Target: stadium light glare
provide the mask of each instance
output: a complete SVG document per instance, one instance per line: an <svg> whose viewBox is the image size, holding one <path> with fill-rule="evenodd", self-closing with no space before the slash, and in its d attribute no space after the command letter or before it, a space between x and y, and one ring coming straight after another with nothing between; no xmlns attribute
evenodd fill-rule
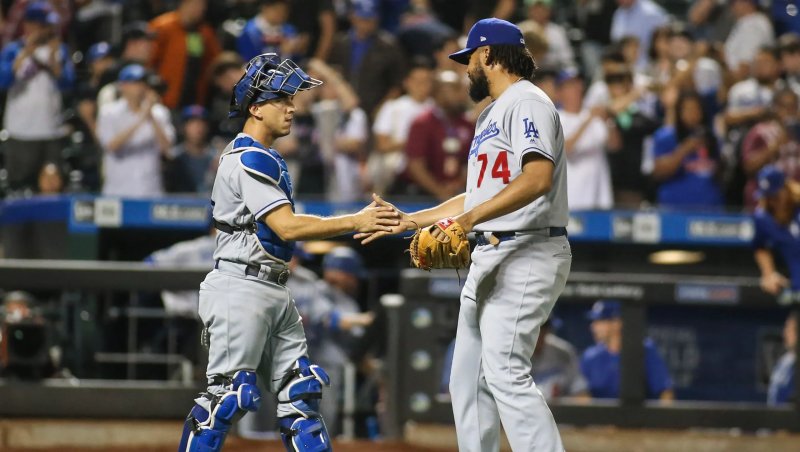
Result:
<svg viewBox="0 0 800 452"><path fill-rule="evenodd" d="M700 263L705 260L705 253L698 251L676 250L663 250L661 251L654 252L649 255L649 262L656 265L683 265Z"/></svg>

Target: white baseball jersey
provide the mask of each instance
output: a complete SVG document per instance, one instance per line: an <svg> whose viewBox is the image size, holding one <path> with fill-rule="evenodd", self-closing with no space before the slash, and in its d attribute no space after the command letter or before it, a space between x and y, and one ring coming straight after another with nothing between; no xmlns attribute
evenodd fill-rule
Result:
<svg viewBox="0 0 800 452"><path fill-rule="evenodd" d="M549 227L567 227L568 217L566 161L564 155L564 138L559 116L554 105L544 92L529 81L518 81L510 86L505 92L482 112L477 121L475 134L468 158L468 172L465 211L494 197L521 173L523 156L533 151L552 161L554 165L552 188L549 192L528 205L508 214L474 226L475 230L492 232L533 230Z"/></svg>

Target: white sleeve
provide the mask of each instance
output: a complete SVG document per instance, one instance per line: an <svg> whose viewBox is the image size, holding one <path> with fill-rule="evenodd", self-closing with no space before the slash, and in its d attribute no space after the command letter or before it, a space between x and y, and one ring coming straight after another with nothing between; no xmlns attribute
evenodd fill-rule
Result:
<svg viewBox="0 0 800 452"><path fill-rule="evenodd" d="M96 126L96 132L98 141L103 148L106 148L113 137L116 130L112 130L114 121L110 117L110 112L108 107L101 107L99 111Z"/></svg>
<svg viewBox="0 0 800 452"><path fill-rule="evenodd" d="M557 148L557 134L560 128L560 121L556 109L543 102L532 100L523 100L516 103L510 110L507 129L512 150L521 168L523 156L531 152L536 152L554 162L555 152L561 151Z"/></svg>
<svg viewBox="0 0 800 452"><path fill-rule="evenodd" d="M392 127L393 123L392 118L392 113L394 101L387 101L380 109L377 114L373 127L373 133L383 135L392 135Z"/></svg>
<svg viewBox="0 0 800 452"><path fill-rule="evenodd" d="M344 137L350 139L365 141L368 139L368 127L366 114L361 108L356 108L350 112L348 120L345 124L340 134Z"/></svg>
<svg viewBox="0 0 800 452"><path fill-rule="evenodd" d="M171 144L175 144L176 133L169 110L164 105L158 104L151 107L153 108L152 112L153 116L168 138Z"/></svg>

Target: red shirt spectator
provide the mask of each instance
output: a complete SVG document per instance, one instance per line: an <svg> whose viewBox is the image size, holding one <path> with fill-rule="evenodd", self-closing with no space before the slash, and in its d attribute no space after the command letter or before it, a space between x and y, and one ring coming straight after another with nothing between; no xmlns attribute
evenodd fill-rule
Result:
<svg viewBox="0 0 800 452"><path fill-rule="evenodd" d="M755 176L765 165L774 164L785 173L787 177L796 180L800 180L800 113L798 113L798 96L790 89L784 89L775 94L772 107L773 111L773 117L754 126L745 137L742 146L742 159L744 171L748 176L748 181L745 187L744 194L745 205L750 209L756 206L756 183Z"/></svg>
<svg viewBox="0 0 800 452"><path fill-rule="evenodd" d="M406 178L421 188L424 193L442 200L448 199L453 195L464 191L466 180L466 166L471 140L474 133L474 124L466 119L464 115L449 116L440 107L434 107L419 116L412 124L406 145L406 152L408 159ZM425 168L427 175L415 174L416 164Z"/></svg>
<svg viewBox="0 0 800 452"><path fill-rule="evenodd" d="M208 70L212 62L221 50L212 27L203 21L207 0L182 0L176 11L163 14L152 21L150 25L156 33L156 43L151 65L160 75L166 83L168 87L163 97L163 103L171 109L194 104L205 105L208 83Z"/></svg>

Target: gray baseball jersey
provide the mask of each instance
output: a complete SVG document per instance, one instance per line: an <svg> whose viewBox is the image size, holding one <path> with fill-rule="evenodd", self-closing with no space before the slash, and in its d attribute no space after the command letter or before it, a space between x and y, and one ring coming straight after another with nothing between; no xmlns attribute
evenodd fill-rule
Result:
<svg viewBox="0 0 800 452"><path fill-rule="evenodd" d="M213 215L217 221L240 228L253 228L253 230L240 230L230 234L218 234L214 259L260 265L277 262L285 265L291 257L292 245L282 241L260 220L269 211L284 204L291 204L291 183L283 161L277 153L261 146L246 134L241 133L223 150L212 193ZM246 167L242 159L254 154L264 159L259 166ZM274 162L273 168L263 167Z"/></svg>
<svg viewBox="0 0 800 452"><path fill-rule="evenodd" d="M450 389L460 452L498 452L501 421L513 451L562 452L563 447L557 427L543 395L532 378L532 357L539 332L564 287L571 264L571 248L562 231L550 228L567 226L568 214L564 140L559 117L553 104L544 93L528 81L520 81L513 84L480 115L469 157L467 190L465 208L469 209L492 198L520 174L524 155L534 152L552 161L554 166L552 190L528 205L501 217L476 225L478 232L516 232L495 244L482 243L473 250L471 267L462 293L450 381Z"/></svg>
<svg viewBox="0 0 800 452"><path fill-rule="evenodd" d="M526 79L513 84L482 112L476 124L476 130L469 154L465 209L468 210L492 198L521 173L524 155L534 152L552 161L554 165L552 190L529 205L508 214L477 225L475 229L479 231L525 231L550 227L566 227L568 220L566 162L564 155L564 138L558 113L554 105L544 92Z"/></svg>
<svg viewBox="0 0 800 452"><path fill-rule="evenodd" d="M207 371L210 392L216 394L225 390L214 378L218 376L232 376L239 370L255 371L261 383L274 393L278 391L282 380L299 358L308 354L302 322L288 288L246 273L248 264L282 268L291 257L294 244L280 239L263 221L264 214L279 206L292 203L291 181L284 161L276 151L265 147L246 134L239 134L226 148L222 155L212 194L213 215L216 221L234 228L228 232L221 230L217 235L215 255L218 268L209 273L201 285L199 296L199 314L208 334L209 355ZM278 404L278 416L287 416L293 413L287 404ZM207 398L201 397L195 400L208 410L212 409Z"/></svg>

